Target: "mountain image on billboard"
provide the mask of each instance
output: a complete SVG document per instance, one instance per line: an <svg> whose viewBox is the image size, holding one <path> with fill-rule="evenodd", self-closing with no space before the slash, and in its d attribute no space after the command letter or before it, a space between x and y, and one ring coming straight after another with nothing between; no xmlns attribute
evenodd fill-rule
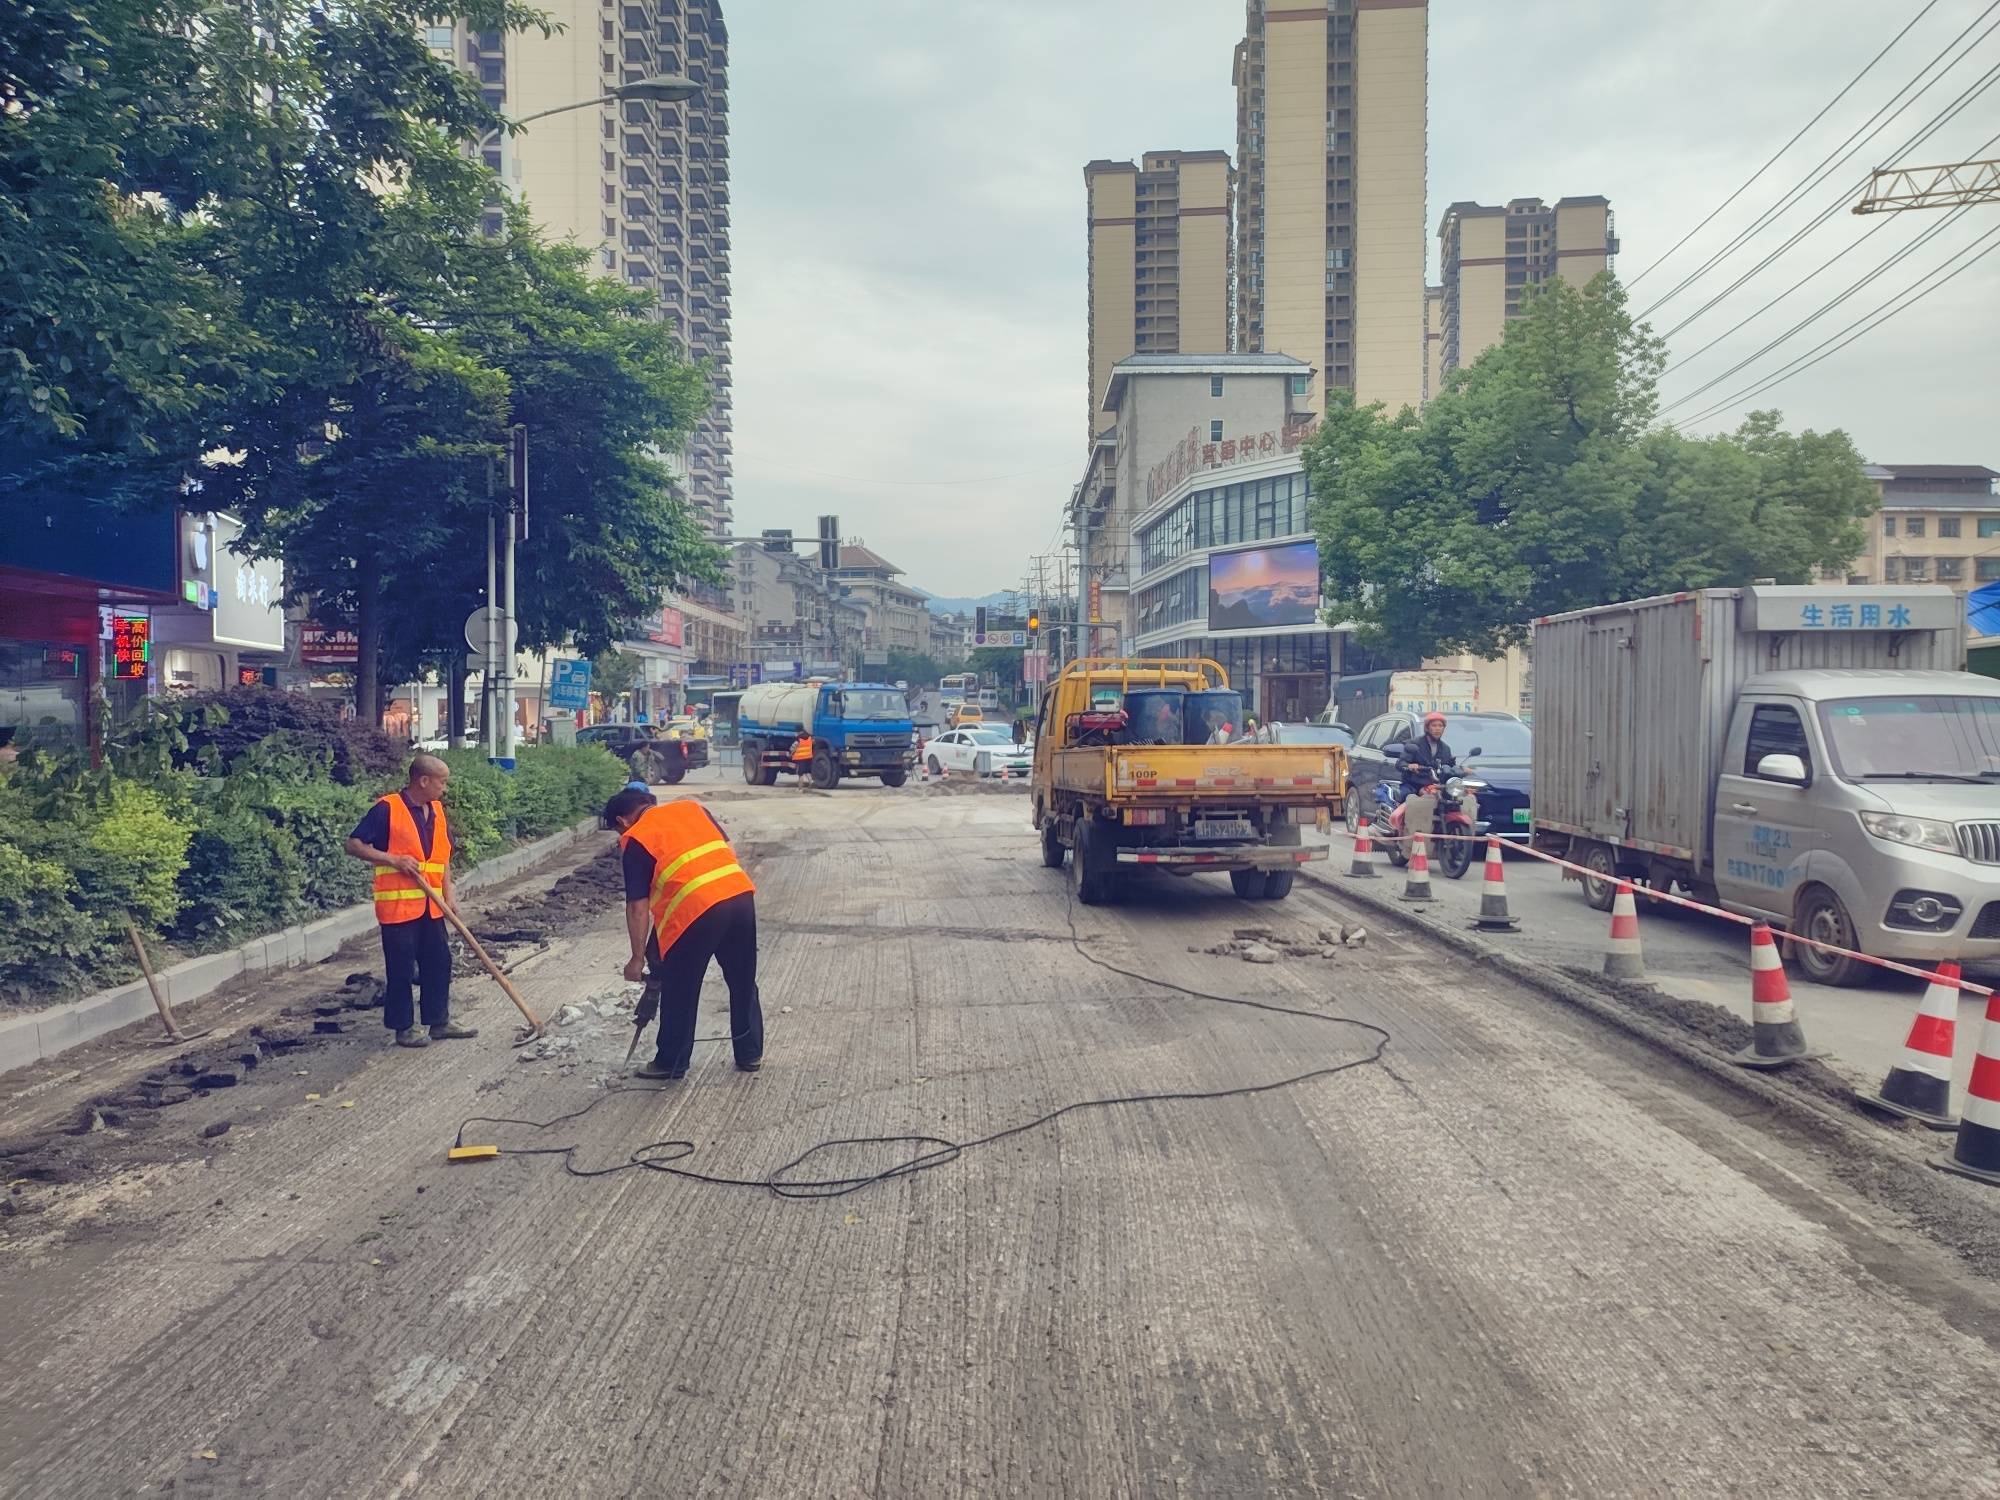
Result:
<svg viewBox="0 0 2000 1500"><path fill-rule="evenodd" d="M1208 629L1212 632L1313 624L1318 616L1320 584L1316 542L1310 540L1212 555L1209 565Z"/></svg>

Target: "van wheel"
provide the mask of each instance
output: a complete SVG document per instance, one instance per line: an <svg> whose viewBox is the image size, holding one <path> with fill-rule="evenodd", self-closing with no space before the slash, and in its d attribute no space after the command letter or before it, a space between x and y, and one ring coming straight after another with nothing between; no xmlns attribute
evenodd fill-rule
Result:
<svg viewBox="0 0 2000 1500"><path fill-rule="evenodd" d="M1584 894L1589 905L1596 910L1609 913L1614 903L1619 880L1614 853L1607 845L1591 843L1577 862L1592 873L1581 878Z"/></svg>
<svg viewBox="0 0 2000 1500"><path fill-rule="evenodd" d="M1857 941L1854 925L1839 898L1825 886L1812 886L1799 898L1795 913L1794 930L1801 936L1843 948L1855 949ZM1863 981L1869 966L1856 959L1801 945L1792 945L1790 955L1802 976L1818 984L1840 987L1858 986Z"/></svg>
<svg viewBox="0 0 2000 1500"><path fill-rule="evenodd" d="M1064 863L1065 847L1060 840L1058 820L1051 814L1044 823L1040 833L1042 863L1048 869L1061 869Z"/></svg>

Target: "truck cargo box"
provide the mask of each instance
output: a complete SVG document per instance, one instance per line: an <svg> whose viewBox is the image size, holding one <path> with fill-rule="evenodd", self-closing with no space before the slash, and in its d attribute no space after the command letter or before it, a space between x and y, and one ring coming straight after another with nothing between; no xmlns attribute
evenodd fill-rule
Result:
<svg viewBox="0 0 2000 1500"><path fill-rule="evenodd" d="M1536 713L1532 803L1536 828L1646 851L1706 869L1710 863L1714 788L1733 707L1746 680L1760 673L1805 668L1895 668L1954 671L1962 665L1962 605L1949 589L1759 586L1695 591L1538 619L1533 628Z"/></svg>

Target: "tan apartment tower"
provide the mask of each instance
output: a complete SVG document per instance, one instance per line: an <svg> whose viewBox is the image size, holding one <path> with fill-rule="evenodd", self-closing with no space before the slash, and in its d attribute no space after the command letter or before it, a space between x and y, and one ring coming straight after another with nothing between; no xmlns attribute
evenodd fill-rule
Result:
<svg viewBox="0 0 2000 1500"><path fill-rule="evenodd" d="M1428 7L1424 0L1325 0L1313 5L1247 0L1245 37L1236 50L1233 72L1238 116L1237 349L1291 354L1314 366L1312 409L1323 412L1325 387L1350 389L1359 402L1418 407L1424 396L1427 67Z"/></svg>
<svg viewBox="0 0 2000 1500"><path fill-rule="evenodd" d="M508 191L524 197L536 222L554 239L570 239L591 249L594 270L654 294L662 318L678 331L692 357L707 364L710 404L683 456L689 497L710 534L727 534L731 517L731 429L727 34L720 0L542 0L539 8L561 28L552 35L475 30L462 23L429 27L430 47L478 78L488 101L514 119L600 96L614 86L660 75L686 75L703 89L686 103L612 102L535 120L518 134L487 139L479 148Z"/></svg>
<svg viewBox="0 0 2000 1500"><path fill-rule="evenodd" d="M1222 353L1230 350L1231 215L1235 183L1226 151L1158 151L1146 153L1140 162L1096 160L1084 167L1088 219L1089 383L1089 433L1092 438L1112 424L1113 414L1099 410L1115 363L1135 353Z"/></svg>
<svg viewBox="0 0 2000 1500"><path fill-rule="evenodd" d="M1447 208L1438 228L1442 282L1439 359L1442 374L1469 363L1502 338L1506 322L1520 314L1524 293L1555 275L1581 286L1609 267L1619 248L1609 201L1601 196L1563 197L1551 208L1538 198L1517 198L1503 208L1458 201Z"/></svg>
<svg viewBox="0 0 2000 1500"><path fill-rule="evenodd" d="M1425 389L1424 394L1426 402L1436 397L1443 390L1442 331L1444 293L1443 286L1427 286L1425 290Z"/></svg>

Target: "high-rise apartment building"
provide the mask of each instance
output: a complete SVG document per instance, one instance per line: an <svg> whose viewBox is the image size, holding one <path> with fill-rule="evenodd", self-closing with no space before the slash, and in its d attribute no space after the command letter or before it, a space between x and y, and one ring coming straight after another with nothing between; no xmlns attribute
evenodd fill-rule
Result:
<svg viewBox="0 0 2000 1500"><path fill-rule="evenodd" d="M1444 368L1442 361L1443 335L1442 330L1444 291L1443 286L1427 286L1425 290L1425 383L1424 396L1426 403L1442 392Z"/></svg>
<svg viewBox="0 0 2000 1500"><path fill-rule="evenodd" d="M1313 365L1313 409L1323 410L1326 387L1350 389L1361 403L1420 406L1424 394L1427 66L1428 10L1425 0L1325 0L1305 6L1278 0L1246 0L1246 33L1234 56L1238 141L1236 348L1286 353Z"/></svg>
<svg viewBox="0 0 2000 1500"><path fill-rule="evenodd" d="M488 139L479 148L508 191L525 197L533 217L549 236L590 246L597 271L654 294L662 318L678 331L691 356L707 366L711 404L688 444L684 468L689 498L711 533L726 533L731 517L731 413L729 283L728 42L720 0L543 0L539 8L559 29L508 34L440 24L428 30L431 49L479 78L488 101L514 119L600 97L617 86L663 75L685 75L702 89L685 103L615 101L535 119L520 133Z"/></svg>
<svg viewBox="0 0 2000 1500"><path fill-rule="evenodd" d="M1439 356L1442 373L1470 363L1502 338L1506 322L1520 313L1524 293L1555 275L1581 285L1609 267L1618 250L1614 219L1606 197L1563 197L1551 208L1537 198L1512 199L1504 208L1457 201L1447 208L1438 228L1442 289Z"/></svg>
<svg viewBox="0 0 2000 1500"><path fill-rule="evenodd" d="M1222 353L1230 349L1231 212L1235 183L1226 151L1160 151L1146 153L1140 162L1097 160L1084 167L1089 236L1089 432L1093 436L1111 426L1113 415L1100 409L1113 365L1136 352Z"/></svg>

